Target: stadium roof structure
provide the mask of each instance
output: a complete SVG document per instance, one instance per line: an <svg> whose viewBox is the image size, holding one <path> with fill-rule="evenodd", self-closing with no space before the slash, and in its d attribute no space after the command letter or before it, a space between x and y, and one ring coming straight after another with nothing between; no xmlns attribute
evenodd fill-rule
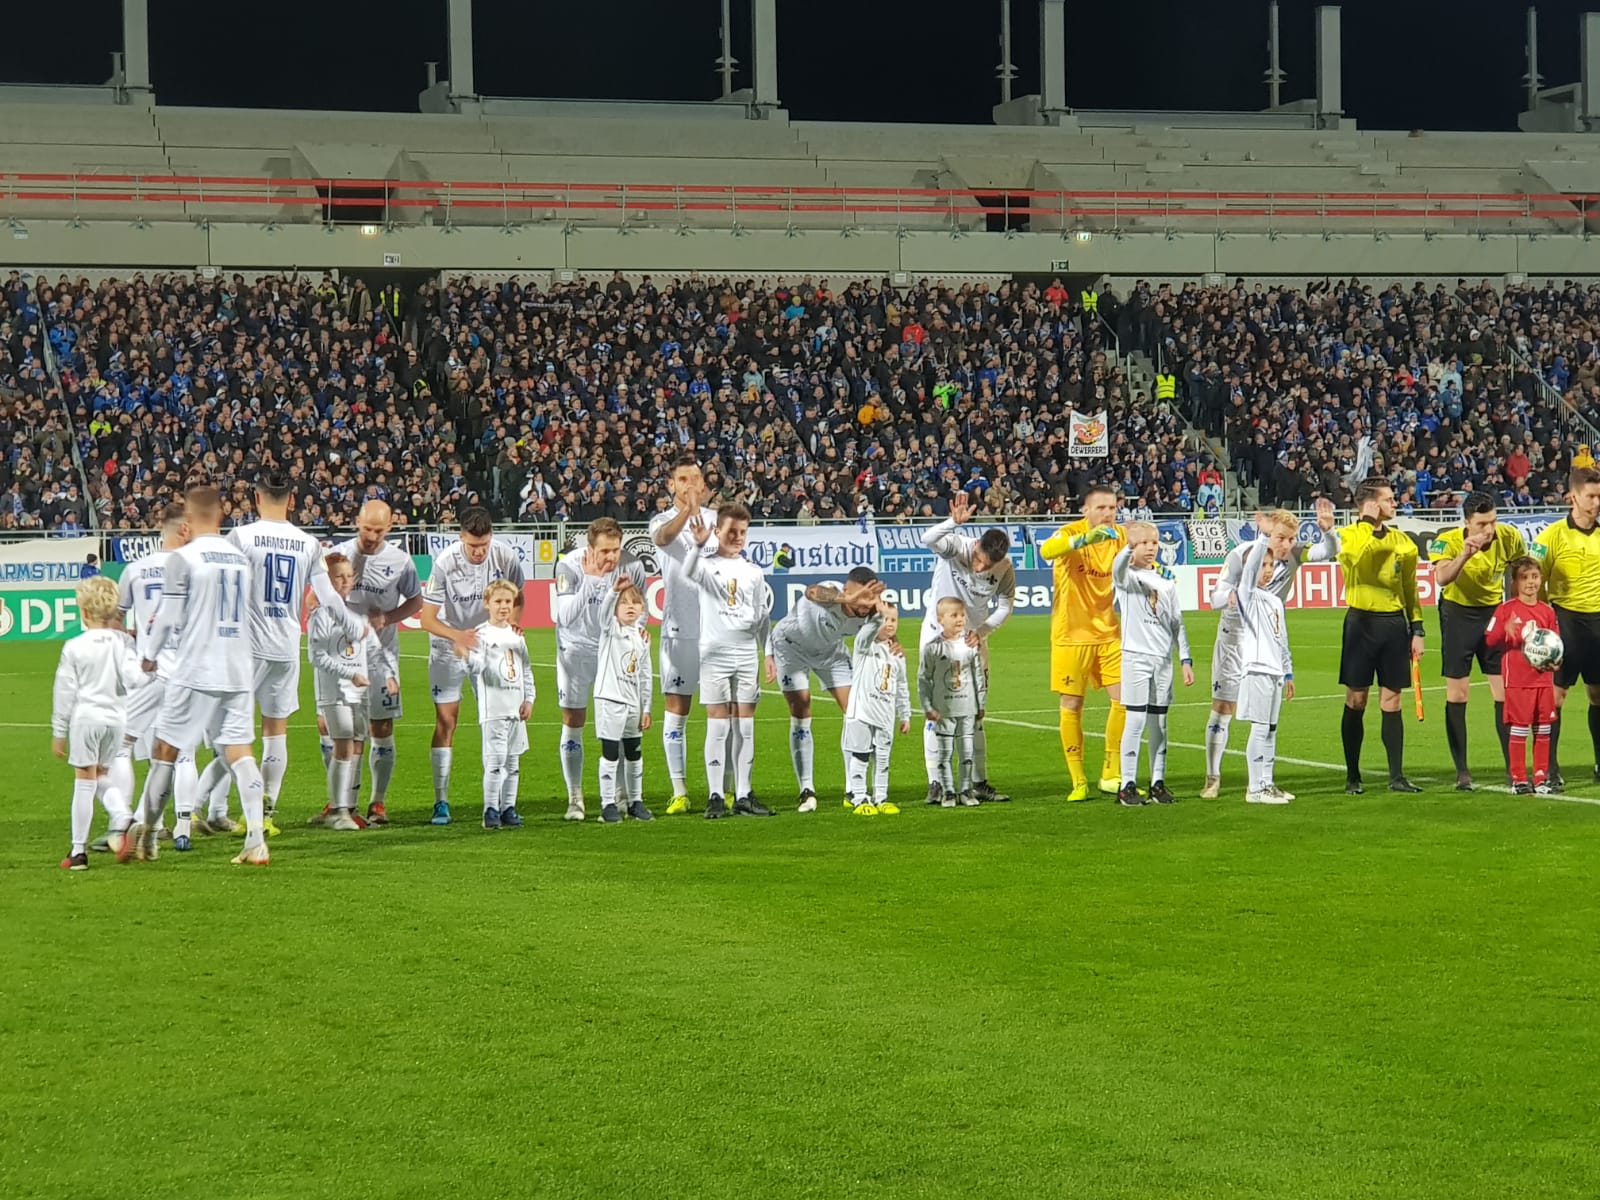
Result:
<svg viewBox="0 0 1600 1200"><path fill-rule="evenodd" d="M751 0L752 87L735 90L724 19L723 96L700 104L503 99L472 92L471 0L449 0L449 78L431 77L414 114L175 108L160 105L150 83L146 0L124 0L124 50L104 88L0 87L0 212L13 262L44 265L421 267L508 270L609 268L1115 274L1600 274L1594 207L1600 200L1600 135L1587 132L1600 101L1600 13L1581 18L1582 82L1541 90L1533 67L1523 133L1378 132L1362 130L1340 110L1339 8L1316 10L1316 95L1251 113L1073 111L1064 104L1065 0L1039 0L1041 94L1012 97L1008 28L1002 39L1002 98L990 127L792 121L779 102L775 0ZM1274 49L1267 82L1274 101L1281 81Z"/></svg>

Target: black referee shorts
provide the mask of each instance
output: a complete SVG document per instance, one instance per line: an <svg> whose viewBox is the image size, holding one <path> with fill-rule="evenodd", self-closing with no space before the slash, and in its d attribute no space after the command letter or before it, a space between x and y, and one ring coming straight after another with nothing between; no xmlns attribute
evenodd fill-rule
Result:
<svg viewBox="0 0 1600 1200"><path fill-rule="evenodd" d="M1560 633L1564 646L1563 660L1554 673L1554 685L1561 688L1572 688L1580 679L1586 684L1593 685L1600 684L1600 613L1578 612L1551 605L1556 614Z"/></svg>
<svg viewBox="0 0 1600 1200"><path fill-rule="evenodd" d="M1373 612L1356 609L1347 609L1343 627L1339 679L1342 686L1353 689L1370 689L1375 678L1380 687L1395 691L1402 691L1409 684L1410 646L1410 626L1402 612Z"/></svg>
<svg viewBox="0 0 1600 1200"><path fill-rule="evenodd" d="M1490 606L1471 606L1441 599L1438 606L1441 641L1442 675L1448 679L1468 678L1471 674L1473 660L1476 659L1483 673L1488 676L1501 675L1502 648L1488 643L1487 632L1497 608Z"/></svg>

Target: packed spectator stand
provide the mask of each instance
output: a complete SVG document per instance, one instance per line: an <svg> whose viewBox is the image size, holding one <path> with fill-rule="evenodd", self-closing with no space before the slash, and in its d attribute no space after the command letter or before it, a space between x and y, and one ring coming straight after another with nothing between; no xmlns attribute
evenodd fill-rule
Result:
<svg viewBox="0 0 1600 1200"><path fill-rule="evenodd" d="M1382 469L1417 508L1452 506L1466 487L1496 487L1513 506L1557 499L1585 423L1554 397L1600 420L1600 289L1424 285L1378 289L1352 281L1279 289L1263 284L1106 287L1092 313L1062 285L799 280L790 283L639 276L553 286L457 279L408 293L330 277L137 275L125 280L26 280L13 271L0 302L1 528L139 527L193 475L223 483L233 521L249 515L249 481L268 463L305 482L297 517L308 526L349 525L364 498L385 497L408 527L450 523L459 508L482 502L505 520L643 520L667 504L662 482L671 459L688 450L709 464L724 497L745 499L760 517L808 521L873 515L881 521L940 515L953 489L966 488L988 513L1063 513L1091 481L1114 480L1132 510L1186 515L1226 504L1220 451L1261 501L1303 506L1322 495L1345 501L1353 478ZM1109 459L1070 456L1066 416L1072 410L1107 412L1112 432ZM1122 356L1136 351L1181 377L1178 411L1131 387ZM74 440L89 494L78 488Z"/></svg>

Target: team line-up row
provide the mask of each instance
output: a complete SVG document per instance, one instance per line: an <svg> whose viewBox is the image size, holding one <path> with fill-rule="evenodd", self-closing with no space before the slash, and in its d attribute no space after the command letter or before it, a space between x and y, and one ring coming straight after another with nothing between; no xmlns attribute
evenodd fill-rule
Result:
<svg viewBox="0 0 1600 1200"><path fill-rule="evenodd" d="M162 548L126 569L118 586L89 580L79 596L87 631L64 649L55 692L55 750L75 768L72 849L63 865L81 870L96 796L112 818L107 844L121 858L153 858L166 801L176 799L175 847L189 848L194 819L207 831L226 827L229 784L240 789L247 838L235 862L262 865L287 766L287 721L298 708L301 625L308 590L316 599L306 629L327 772L328 804L315 821L341 831L384 823L395 757L394 721L401 716L398 625L414 615L430 636L429 683L436 715L431 758L435 824L449 824L452 747L464 684L476 690L483 751L483 824L516 827L520 760L536 690L518 618L524 576L516 553L494 539L487 513L471 510L422 587L409 557L388 542L389 510L379 501L362 509L357 535L331 550L288 522L289 483L269 476L257 484L261 520L222 536L216 492L200 486L165 513ZM897 619L872 571L860 568L838 587L815 586L777 623L762 570L741 555L750 515L736 504L710 511L699 465L685 459L671 474L675 506L652 521L651 535L664 552L664 610L659 649L663 747L672 791L668 814L689 810L685 729L692 695L707 711L705 817L772 814L751 788L760 675L780 685L790 711L789 747L803 813L817 808L809 699L813 675L843 708L847 804L859 815L894 814L887 773L894 734L910 732L911 696ZM1264 514L1258 537L1229 554L1222 576L1203 796L1216 796L1231 717L1250 722L1248 802L1277 805L1292 799L1273 778L1277 721L1295 686L1283 604L1300 561L1336 557L1345 568L1351 604L1341 665L1350 790L1359 790L1360 719L1373 678L1380 684L1392 790L1408 791L1391 727L1408 660L1421 655L1413 541L1392 527L1393 492L1376 480L1358 496L1362 520L1335 531L1330 505L1318 511L1321 541L1302 546L1289 513ZM1116 526L1114 493L1092 489L1083 515L1040 548L1057 572L1051 664L1073 801L1088 797L1080 711L1088 689L1104 688L1112 700L1100 787L1126 805L1176 800L1164 776L1176 654L1186 685L1195 678L1173 580L1156 562L1156 530L1139 522ZM642 739L651 726L652 668L644 616L644 566L622 553L620 528L603 519L556 566L558 751L572 820L584 820L584 728L592 702L600 745L601 819L653 819L643 800ZM949 519L925 535L937 561L917 658L929 803L954 807L1008 799L989 784L984 729L988 638L1010 617L1016 584L1004 531L963 534L971 509L956 496ZM1472 652L1496 673L1507 654L1505 745L1537 733L1534 781L1509 766L1520 789L1556 786L1546 754L1561 680L1560 612L1540 600L1548 585L1537 557L1496 562L1488 546L1511 550L1489 511L1489 537L1469 517L1446 596L1488 570L1510 575L1515 594L1504 612L1491 605ZM371 796L364 815L359 807L361 755L370 743ZM1136 785L1141 746L1149 739L1150 787ZM205 776L195 776L194 753L205 745L217 753ZM132 761L152 763L135 806ZM257 706L263 719L260 765L253 750ZM1376 607L1365 589L1389 592L1393 608Z"/></svg>

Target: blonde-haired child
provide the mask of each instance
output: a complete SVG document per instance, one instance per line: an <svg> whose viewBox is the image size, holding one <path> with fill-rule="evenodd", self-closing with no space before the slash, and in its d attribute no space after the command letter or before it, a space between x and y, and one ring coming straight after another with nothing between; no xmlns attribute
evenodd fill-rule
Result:
<svg viewBox="0 0 1600 1200"><path fill-rule="evenodd" d="M526 642L514 623L520 604L520 589L508 580L499 579L489 582L483 596L489 619L477 627L478 646L464 655L468 670L475 678L483 757L483 828L492 830L521 827L524 821L516 809L520 756L528 747L526 725L536 696Z"/></svg>
<svg viewBox="0 0 1600 1200"><path fill-rule="evenodd" d="M87 842L97 795L112 819L109 846L123 861L130 846L124 835L133 821L128 801L119 788L112 786L110 771L123 742L127 713L127 694L148 682L131 639L123 630L117 585L102 575L80 582L75 594L84 630L64 645L53 686L52 751L74 769L71 809L71 849L59 866L75 872L88 869Z"/></svg>

